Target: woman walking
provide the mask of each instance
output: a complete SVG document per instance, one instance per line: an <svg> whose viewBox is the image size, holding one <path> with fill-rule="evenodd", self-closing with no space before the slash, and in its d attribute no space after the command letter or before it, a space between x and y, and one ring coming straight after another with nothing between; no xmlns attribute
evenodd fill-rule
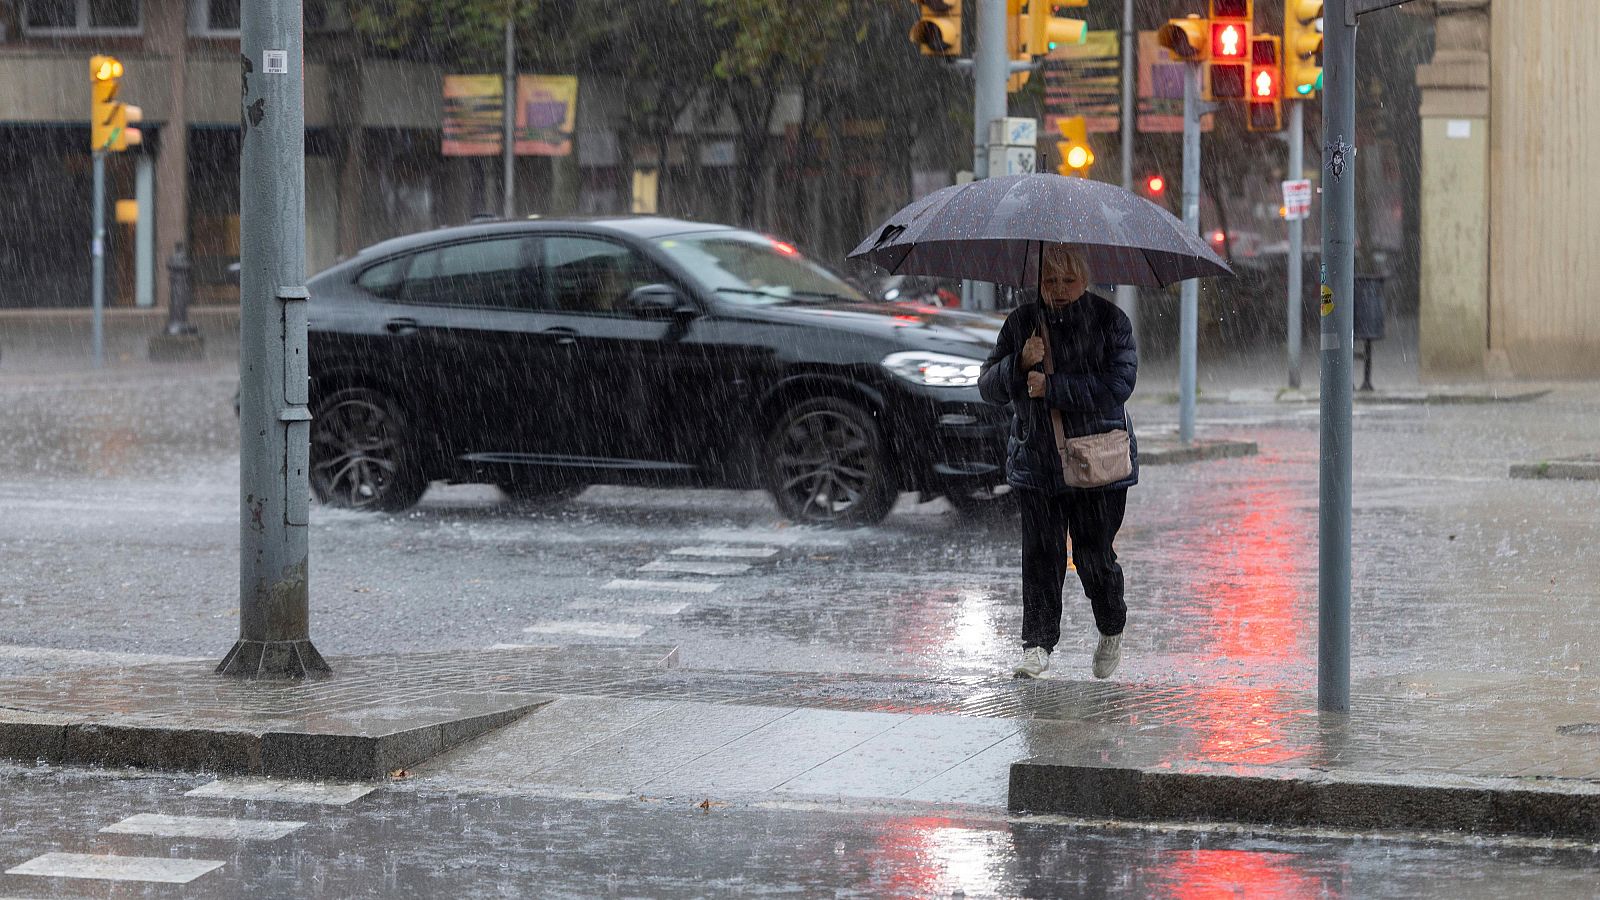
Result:
<svg viewBox="0 0 1600 900"><path fill-rule="evenodd" d="M1043 253L1039 302L1024 304L1009 315L980 376L980 389L987 402L1012 405L1012 418L1007 457L1007 479L1019 497L1023 543L1023 589L1022 662L1013 669L1016 677L1039 678L1050 668L1051 654L1059 641L1069 540L1074 565L1090 603L1100 638L1093 657L1093 674L1099 679L1111 676L1119 664L1126 617L1123 574L1112 545L1123 520L1127 489L1138 482L1137 449L1123 408L1136 382L1137 354L1129 318L1111 302L1086 292L1092 278L1084 256L1064 245L1050 245ZM1069 487L1057 448L1056 414L1066 440L1125 429L1128 433L1127 476L1097 487Z"/></svg>

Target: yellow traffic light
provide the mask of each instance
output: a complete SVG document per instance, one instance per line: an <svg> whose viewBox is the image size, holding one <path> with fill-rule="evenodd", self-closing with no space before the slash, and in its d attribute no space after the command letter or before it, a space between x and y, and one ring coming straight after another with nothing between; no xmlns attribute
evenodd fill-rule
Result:
<svg viewBox="0 0 1600 900"><path fill-rule="evenodd" d="M1285 0L1285 25L1282 87L1284 97L1290 99L1307 99L1321 89L1323 69L1315 62L1323 47L1322 21L1324 0Z"/></svg>
<svg viewBox="0 0 1600 900"><path fill-rule="evenodd" d="M142 121L142 112L139 107L126 104L117 99L121 77L124 73L124 66L116 58L105 55L94 55L90 61L91 97L91 150L97 152L104 151L117 152L141 143L142 134L130 124Z"/></svg>
<svg viewBox="0 0 1600 900"><path fill-rule="evenodd" d="M910 32L910 41L918 47L923 55L936 56L959 56L961 52L961 0L918 0L920 18Z"/></svg>
<svg viewBox="0 0 1600 900"><path fill-rule="evenodd" d="M89 67L91 82L91 150L96 151L107 150L112 143L118 104L116 98L120 80L124 71L121 62L110 56L96 55L91 58Z"/></svg>
<svg viewBox="0 0 1600 900"><path fill-rule="evenodd" d="M1056 169L1058 173L1065 176L1088 177L1089 171L1096 159L1088 141L1086 121L1082 116L1059 119L1058 124L1062 139L1056 142L1057 153L1060 161Z"/></svg>
<svg viewBox="0 0 1600 900"><path fill-rule="evenodd" d="M1028 57L1044 56L1060 45L1081 45L1087 41L1087 23L1082 20L1054 16L1054 3L1044 0L1029 0L1028 9L1022 16L1019 29L1022 38L1021 55Z"/></svg>
<svg viewBox="0 0 1600 900"><path fill-rule="evenodd" d="M1168 50L1171 59L1177 61L1204 62L1210 57L1209 23L1195 14L1191 14L1185 18L1169 20L1158 32L1158 43Z"/></svg>

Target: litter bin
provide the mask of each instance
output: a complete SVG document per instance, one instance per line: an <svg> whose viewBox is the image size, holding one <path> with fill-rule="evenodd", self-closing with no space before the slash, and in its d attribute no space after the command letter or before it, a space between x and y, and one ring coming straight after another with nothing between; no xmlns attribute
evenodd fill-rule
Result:
<svg viewBox="0 0 1600 900"><path fill-rule="evenodd" d="M1363 342L1363 382L1359 390L1371 391L1372 341L1385 338L1385 284L1388 276L1380 275L1358 275L1354 276L1354 338Z"/></svg>

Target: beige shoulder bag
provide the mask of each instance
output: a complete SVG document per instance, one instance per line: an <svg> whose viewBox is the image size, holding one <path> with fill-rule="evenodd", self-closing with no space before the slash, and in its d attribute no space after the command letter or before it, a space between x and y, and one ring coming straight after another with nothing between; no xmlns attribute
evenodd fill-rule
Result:
<svg viewBox="0 0 1600 900"><path fill-rule="evenodd" d="M1129 432L1125 428L1073 438L1066 438L1060 411L1051 407L1050 412L1056 445L1066 485L1073 488L1094 488L1103 487L1128 478L1133 473ZM1055 367L1046 323L1041 321L1038 330L1045 347L1044 366L1047 377L1053 376Z"/></svg>

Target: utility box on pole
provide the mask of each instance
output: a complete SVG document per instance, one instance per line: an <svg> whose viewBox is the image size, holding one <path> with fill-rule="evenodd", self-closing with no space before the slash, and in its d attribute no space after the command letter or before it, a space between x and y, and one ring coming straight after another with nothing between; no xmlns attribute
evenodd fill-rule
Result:
<svg viewBox="0 0 1600 900"><path fill-rule="evenodd" d="M1007 117L993 120L989 125L988 153L989 157L988 177L1029 174L1036 172L1038 156L1038 123L1035 119Z"/></svg>

